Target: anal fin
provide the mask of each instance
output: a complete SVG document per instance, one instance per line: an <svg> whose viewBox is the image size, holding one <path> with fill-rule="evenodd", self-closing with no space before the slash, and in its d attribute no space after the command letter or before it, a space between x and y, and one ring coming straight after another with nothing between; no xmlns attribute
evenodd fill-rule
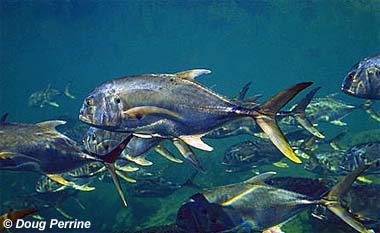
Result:
<svg viewBox="0 0 380 233"><path fill-rule="evenodd" d="M197 148L201 150L208 151L212 151L213 149L213 148L202 141L201 138L203 135L204 134L200 135L185 135L178 137L187 144L193 147Z"/></svg>

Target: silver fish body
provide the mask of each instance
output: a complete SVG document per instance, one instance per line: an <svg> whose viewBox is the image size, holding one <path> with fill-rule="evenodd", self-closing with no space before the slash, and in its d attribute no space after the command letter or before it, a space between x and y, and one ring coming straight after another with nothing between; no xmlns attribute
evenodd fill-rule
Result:
<svg viewBox="0 0 380 233"><path fill-rule="evenodd" d="M190 80L179 78L173 75L160 74L156 75L147 75L133 76L109 81L96 88L86 99L81 111L80 119L85 122L95 126L108 128L116 131L131 132L136 132L150 135L159 133L163 137L178 137L181 135L191 135L204 133L222 124L231 119L234 115L232 110L236 105L225 98L217 94L195 82ZM153 106L160 109L153 108L152 113L145 116L137 114L136 118L132 119L125 112L131 109L140 107L142 106Z"/></svg>
<svg viewBox="0 0 380 233"><path fill-rule="evenodd" d="M55 127L65 123L64 121L48 121L35 124L8 123L0 122L0 169L4 170L21 171L36 171L50 174L68 171L81 166L92 161L96 160L84 151L82 147L78 143L55 130Z"/></svg>
<svg viewBox="0 0 380 233"><path fill-rule="evenodd" d="M248 232L254 230L270 230L270 228L277 226L291 218L301 211L313 206L324 206L334 213L356 230L360 232L373 232L348 214L339 201L343 193L347 192L351 185L360 174L368 168L368 164L358 169L346 176L339 182L331 188L329 192L319 199L315 199L311 197L284 189L274 187L263 182L275 174L274 172L267 172L251 178L243 182L223 186L215 187L204 192L193 195L188 202L181 206L177 214L177 224L181 229L194 232L212 232L217 231L226 232Z"/></svg>
<svg viewBox="0 0 380 233"><path fill-rule="evenodd" d="M354 65L345 77L342 84L341 88L343 92L356 97L368 99L380 99L380 55L375 55L366 58Z"/></svg>
<svg viewBox="0 0 380 233"><path fill-rule="evenodd" d="M296 163L302 162L294 153L283 134L276 124L275 115L283 106L302 90L312 84L308 82L297 84L277 94L263 104L252 109L245 108L199 84L193 78L202 74L207 74L211 71L202 69L181 72L174 74L150 74L126 77L109 81L104 83L91 92L85 100L80 111L79 120L96 127L119 132L129 132L142 137L155 137L179 139L188 144L204 150L213 150L210 146L204 144L200 138L210 131L234 119L249 116L255 119L258 124L282 153Z"/></svg>

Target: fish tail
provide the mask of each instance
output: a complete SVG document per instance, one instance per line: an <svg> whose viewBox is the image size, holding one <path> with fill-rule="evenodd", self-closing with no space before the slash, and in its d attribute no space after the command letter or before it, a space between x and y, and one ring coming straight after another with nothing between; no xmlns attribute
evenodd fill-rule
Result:
<svg viewBox="0 0 380 233"><path fill-rule="evenodd" d="M107 169L110 173L113 181L120 197L124 205L127 207L127 203L124 192L123 191L117 174L116 173L115 162L125 148L133 137L133 135L131 134L127 137L117 146L110 152L104 155L100 155L92 153L93 152L87 152L94 156L102 160L102 161Z"/></svg>
<svg viewBox="0 0 380 233"><path fill-rule="evenodd" d="M294 117L297 122L305 129L313 135L319 138L325 138L325 136L320 132L314 126L309 120L306 116L306 112L305 111L310 102L313 98L315 94L321 87L317 87L312 90L288 113L293 117Z"/></svg>
<svg viewBox="0 0 380 233"><path fill-rule="evenodd" d="M366 228L364 225L354 218L352 214L348 213L346 209L342 207L340 202L340 198L344 193L348 191L352 184L371 164L368 164L358 168L344 177L344 178L333 187L330 190L323 198L320 203L325 206L332 212L336 215L346 223L359 232L366 233L370 233L375 231Z"/></svg>
<svg viewBox="0 0 380 233"><path fill-rule="evenodd" d="M291 160L296 163L303 163L297 156L292 149L280 128L279 128L275 118L279 110L284 106L292 99L301 91L312 84L312 82L303 82L305 83L300 83L293 86L280 92L272 97L264 103L262 105L258 106L251 110L246 115L253 117L262 130L267 134L269 138L272 142L285 156Z"/></svg>
<svg viewBox="0 0 380 233"><path fill-rule="evenodd" d="M71 82L69 83L65 86L64 93L65 96L71 99L75 99L75 96L70 93L69 88L71 86Z"/></svg>

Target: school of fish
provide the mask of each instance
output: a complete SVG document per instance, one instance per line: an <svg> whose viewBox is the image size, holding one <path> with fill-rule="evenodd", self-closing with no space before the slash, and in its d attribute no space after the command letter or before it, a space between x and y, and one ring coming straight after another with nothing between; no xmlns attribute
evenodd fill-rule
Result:
<svg viewBox="0 0 380 233"><path fill-rule="evenodd" d="M114 184L124 206L129 205L121 183L126 183L129 195L141 197L165 197L184 187L194 188L194 195L182 201L177 213L176 221L169 226L158 226L153 232L281 232L282 225L304 210L308 210L309 215L321 220L326 224L342 223L359 232L377 232L380 228L379 203L380 182L376 182L380 173L380 139L359 143L343 143L348 138L343 119L355 111L364 110L373 122L380 121L380 115L374 107L380 98L380 54L361 59L343 78L341 89L345 93L364 100L362 104L350 104L339 99L337 92L320 98L315 96L321 87L316 87L303 96L300 101L288 110L282 109L313 82L299 83L280 91L261 103L257 102L261 95L246 96L252 82L245 85L235 97L227 98L196 81L199 76L212 74L209 69L196 69L166 74L144 74L112 79L96 86L85 98L79 113L79 120L89 126L76 130L82 137L73 139L58 129L67 122L60 120L53 120L36 123L20 123L8 121L6 112L0 119L0 172L34 172L41 175L30 194L2 204L2 209L7 208L11 210L0 217L1 222L8 218L14 220L31 215L35 218L44 218L38 212L48 208L54 209L65 218L73 218L60 207L64 201L75 200L78 206L85 209L77 196L78 192L96 192L95 180ZM211 187L200 186L193 180L207 170L197 155L197 149L213 154L212 141L237 136L249 137L249 140L242 140L225 149L221 162L215 159L215 163L221 163L230 176L254 171L257 175L239 182ZM62 93L50 87L29 97L29 106L43 107L47 105L59 107L54 98ZM276 173L264 167L271 164L280 169L289 169L300 162L305 171L313 173L321 179L294 177L273 177ZM192 166L194 172L180 182L174 182L165 176L173 163L181 164L185 161ZM166 159L167 165L152 173L146 167L157 166L150 156L156 154ZM342 132L337 135L328 135L318 129L323 124L327 127L336 127ZM66 86L63 95L73 99ZM361 195L367 196L368 201L362 200ZM362 184L352 184L359 179Z"/></svg>

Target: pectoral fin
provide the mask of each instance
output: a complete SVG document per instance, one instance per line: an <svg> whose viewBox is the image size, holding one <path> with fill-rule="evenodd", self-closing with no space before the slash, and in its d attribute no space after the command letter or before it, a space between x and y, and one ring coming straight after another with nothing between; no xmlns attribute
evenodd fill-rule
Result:
<svg viewBox="0 0 380 233"><path fill-rule="evenodd" d="M210 74L211 72L210 70L204 69L192 69L194 70L189 70L181 72L176 73L175 75L176 77L185 79L192 80L197 77L206 74Z"/></svg>
<svg viewBox="0 0 380 233"><path fill-rule="evenodd" d="M66 124L66 121L60 120L53 120L51 121L47 121L36 123L36 125L41 126L39 127L54 129L58 126Z"/></svg>
<svg viewBox="0 0 380 233"><path fill-rule="evenodd" d="M179 138L185 142L187 144L193 147L197 148L201 150L208 151L212 151L213 149L213 148L202 141L201 138L203 135L203 134L201 135L188 135L180 136Z"/></svg>
<svg viewBox="0 0 380 233"><path fill-rule="evenodd" d="M175 118L180 119L181 117L176 113L167 109L154 106L142 106L138 107L135 107L125 111L123 111L124 116L128 118L129 119L136 120L140 120L147 116L148 115L164 115Z"/></svg>

